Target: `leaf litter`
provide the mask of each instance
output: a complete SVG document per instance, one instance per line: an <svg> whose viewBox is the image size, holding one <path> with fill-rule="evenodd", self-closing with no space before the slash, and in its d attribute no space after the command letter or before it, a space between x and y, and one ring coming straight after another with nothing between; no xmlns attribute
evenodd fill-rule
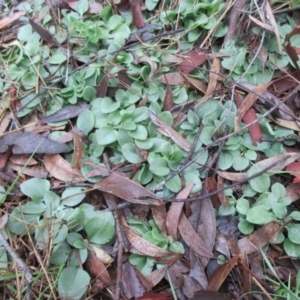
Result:
<svg viewBox="0 0 300 300"><path fill-rule="evenodd" d="M49 26L48 22L53 17L47 4L34 3L34 11L26 13L20 5L0 21L3 56L1 63L1 99L0 178L1 228L5 229L2 239L13 243L0 249L0 259L4 264L4 269L15 272L8 262L8 252L24 272L26 290L18 280L4 277L2 288L6 296L13 292L16 298L36 299L38 290L46 289L51 298L79 299L75 294L92 299L174 299L253 299L260 299L261 292L268 298L284 289L285 297L299 293L296 282L299 275L298 261L300 256L298 233L300 217L299 208L299 110L297 106L299 70L298 62L299 46L296 40L300 27L292 9L279 20L277 16L278 5L267 3L248 16L252 26L247 28L243 13L248 9L244 0L212 3L180 3L181 11L175 11L173 6L155 1L123 1L112 4L81 1L51 1L63 23ZM32 286L31 266L41 266L42 279L36 277ZM34 132L30 130L29 120L38 120ZM52 273L52 266L62 266L61 272ZM76 123L76 118L89 115L89 119ZM13 253L22 252L26 264ZM49 279L58 284L48 289ZM5 291L8 284L17 292ZM270 221L262 223L259 213ZM240 41L232 41L234 31ZM228 24L222 19L228 14ZM198 129L200 138L196 140Z"/></svg>

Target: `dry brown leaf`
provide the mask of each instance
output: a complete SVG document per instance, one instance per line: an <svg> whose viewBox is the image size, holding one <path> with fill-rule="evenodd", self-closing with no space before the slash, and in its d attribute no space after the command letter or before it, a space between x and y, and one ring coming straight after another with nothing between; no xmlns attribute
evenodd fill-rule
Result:
<svg viewBox="0 0 300 300"><path fill-rule="evenodd" d="M168 265L166 265L154 271L147 276L146 277L151 283L153 287L155 286L163 279L168 268Z"/></svg>
<svg viewBox="0 0 300 300"><path fill-rule="evenodd" d="M212 63L211 66L209 76L209 81L205 95L206 96L208 96L213 95L217 88L218 84L222 79L222 77L217 73L220 73L221 67L221 62L219 58L214 58Z"/></svg>
<svg viewBox="0 0 300 300"><path fill-rule="evenodd" d="M202 256L209 258L213 258L213 255L209 249L208 249L203 241L195 231L188 220L183 212L182 213L179 221L178 228L183 239L190 248L201 257Z"/></svg>
<svg viewBox="0 0 300 300"><path fill-rule="evenodd" d="M56 154L52 155L45 155L43 159L44 164L47 170L54 178L67 182L80 182L85 181L85 179L82 175L77 169L73 168L71 164L64 159L59 154Z"/></svg>
<svg viewBox="0 0 300 300"><path fill-rule="evenodd" d="M91 14L96 14L100 13L103 9L103 7L100 3L94 2L89 2L89 11L87 11ZM76 10L77 4L78 6L79 1L75 1L69 2L68 0L67 4L73 9Z"/></svg>
<svg viewBox="0 0 300 300"><path fill-rule="evenodd" d="M38 163L34 158L30 158L30 155L20 154L12 154L9 158L9 160L13 163L17 165L25 165L29 166L36 165Z"/></svg>
<svg viewBox="0 0 300 300"><path fill-rule="evenodd" d="M164 235L167 241L166 219L167 217L166 205L162 205L160 206L156 206L151 208L153 218L154 218L156 224L160 230Z"/></svg>
<svg viewBox="0 0 300 300"><path fill-rule="evenodd" d="M239 259L240 259L239 255L237 255L232 258L226 263L218 267L211 275L208 280L208 290L211 291L218 291L225 280L234 267L236 266Z"/></svg>
<svg viewBox="0 0 300 300"><path fill-rule="evenodd" d="M0 217L0 230L4 228L4 227L7 223L9 215L7 214L9 213L6 213Z"/></svg>
<svg viewBox="0 0 300 300"><path fill-rule="evenodd" d="M270 240L278 231L280 227L279 223L275 221L273 221L269 223L260 228L251 234L243 238L238 241L238 246L241 252L246 252L244 253L248 254L252 253L260 249L268 244Z"/></svg>
<svg viewBox="0 0 300 300"><path fill-rule="evenodd" d="M201 81L197 79L191 77L184 74L182 74L184 78L185 78L187 83L194 88L198 90L204 94L206 93L207 89L207 85Z"/></svg>
<svg viewBox="0 0 300 300"><path fill-rule="evenodd" d="M228 207L227 206L229 202L229 197L225 196L225 195L224 191L220 191L222 192L218 192L218 194L217 194L219 199L221 203L224 207ZM224 187L224 178L220 176L218 176L217 179L217 189L220 189Z"/></svg>
<svg viewBox="0 0 300 300"><path fill-rule="evenodd" d="M217 231L216 238L215 246L215 250L226 256L228 258L230 258L231 255L230 250L228 246L227 240L224 235L223 235Z"/></svg>
<svg viewBox="0 0 300 300"><path fill-rule="evenodd" d="M178 226L179 221L183 206L184 206L184 202L173 202L168 212L166 220L166 224L167 230L170 236L171 236L176 240L177 240L177 236ZM178 194L176 198L179 199L186 199L189 195L195 184L191 184L186 187Z"/></svg>
<svg viewBox="0 0 300 300"><path fill-rule="evenodd" d="M101 248L95 247L97 246L90 245L94 251L96 256L105 264L108 265L110 265L114 260L110 255Z"/></svg>
<svg viewBox="0 0 300 300"><path fill-rule="evenodd" d="M136 182L128 178L124 174L114 171L110 171L105 168L101 166L96 165L91 162L86 162L84 163L94 167L94 170L88 174L88 177L101 176L105 177L101 181L95 184L94 187L95 188L108 193L112 194L125 200L129 202L142 204L145 205L164 205L164 202L153 193Z"/></svg>
<svg viewBox="0 0 300 300"><path fill-rule="evenodd" d="M157 78L157 82L158 81L165 84L168 82L171 85L183 86L186 84L186 80L184 76L182 74L178 73L166 73L168 74L161 75L161 76Z"/></svg>
<svg viewBox="0 0 300 300"><path fill-rule="evenodd" d="M289 184L286 188L286 192L285 197L291 198L292 202L299 200L300 188L300 184L298 183L293 183Z"/></svg>
<svg viewBox="0 0 300 300"><path fill-rule="evenodd" d="M17 164L11 163L13 162L8 162L8 165L14 170L18 172L21 172L26 175L39 178L45 178L48 176L48 172L46 170L43 166L29 166L24 168L24 166Z"/></svg>
<svg viewBox="0 0 300 300"><path fill-rule="evenodd" d="M173 253L169 251L167 251L153 244L152 244L141 237L134 232L128 227L124 226L126 234L127 237L132 246L139 252L143 255L159 258L163 258L172 255Z"/></svg>
<svg viewBox="0 0 300 300"><path fill-rule="evenodd" d="M231 181L241 181L246 179L247 178L247 174L245 173L239 173L229 172L221 171L217 171L218 175L223 178Z"/></svg>
<svg viewBox="0 0 300 300"><path fill-rule="evenodd" d="M168 135L172 140L175 143L182 149L188 152L191 148L191 144L177 132L168 124L163 120L153 113L154 112L149 111L149 115L152 122L157 126L163 129Z"/></svg>
<svg viewBox="0 0 300 300"><path fill-rule="evenodd" d="M138 28L141 28L145 26L144 18L142 14L141 5L140 0L132 0L132 24Z"/></svg>
<svg viewBox="0 0 300 300"><path fill-rule="evenodd" d="M22 16L26 14L26 11L21 11L11 14L8 15L8 16L1 19L0 22L0 29L1 29L9 25L13 22L20 18Z"/></svg>
<svg viewBox="0 0 300 300"><path fill-rule="evenodd" d="M80 168L82 164L82 158L84 154L84 148L82 140L79 135L72 131L72 134L74 146L74 151L72 157L72 166L76 168L76 169L80 169Z"/></svg>
<svg viewBox="0 0 300 300"><path fill-rule="evenodd" d="M279 54L283 53L282 52L282 44L279 31L278 28L278 26L275 18L271 7L269 2L267 1L265 5L266 16L267 18L270 22L273 28L273 32L274 32L276 37L279 51Z"/></svg>
<svg viewBox="0 0 300 300"><path fill-rule="evenodd" d="M87 261L86 263L89 269L92 274L103 282L104 286L108 286L111 285L112 282L109 274L105 265L96 255L93 251L88 250L88 256Z"/></svg>
<svg viewBox="0 0 300 300"><path fill-rule="evenodd" d="M267 30L274 32L274 30L273 26L270 25L262 22L262 21L259 20L250 15L249 14L249 18L255 23L259 26Z"/></svg>
<svg viewBox="0 0 300 300"><path fill-rule="evenodd" d="M96 92L96 96L100 98L102 98L106 96L109 82L110 79L108 75L106 73L97 87Z"/></svg>
<svg viewBox="0 0 300 300"><path fill-rule="evenodd" d="M275 123L283 127L294 130L295 131L300 131L300 127L297 123L296 121L291 121L277 118L277 119L274 120Z"/></svg>
<svg viewBox="0 0 300 300"><path fill-rule="evenodd" d="M164 98L163 107L163 111L170 111L173 107L174 106L173 99L173 95L172 90L168 82L167 77L166 80L166 93Z"/></svg>
<svg viewBox="0 0 300 300"><path fill-rule="evenodd" d="M253 90L253 93L249 93L242 102L242 103L239 107L235 117L234 124L235 122L235 132L239 131L240 127L239 124L242 119L246 113L253 105L260 95L266 91L268 87L271 83L270 82L268 83L264 83L255 87Z"/></svg>
<svg viewBox="0 0 300 300"><path fill-rule="evenodd" d="M204 63L208 58L207 54L205 53L200 53L193 49L183 54L185 57L184 61L183 62L179 64L178 68L181 72L185 74L189 74L191 72L197 67L198 67Z"/></svg>

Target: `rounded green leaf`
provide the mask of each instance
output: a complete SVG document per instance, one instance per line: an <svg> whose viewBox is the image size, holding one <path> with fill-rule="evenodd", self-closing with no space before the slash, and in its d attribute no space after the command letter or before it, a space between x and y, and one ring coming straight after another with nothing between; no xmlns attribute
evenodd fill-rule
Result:
<svg viewBox="0 0 300 300"><path fill-rule="evenodd" d="M293 243L289 238L285 238L283 246L284 246L284 249L287 254L288 255L292 257L300 257L300 245L298 244Z"/></svg>
<svg viewBox="0 0 300 300"><path fill-rule="evenodd" d="M117 139L117 131L113 128L110 126L103 126L103 127L97 130L96 132L96 136L98 144L103 145L107 145L112 143L116 141Z"/></svg>
<svg viewBox="0 0 300 300"><path fill-rule="evenodd" d="M235 159L232 155L231 152L227 151L222 151L219 157L217 165L221 170L225 170L229 169L232 165Z"/></svg>
<svg viewBox="0 0 300 300"><path fill-rule="evenodd" d="M287 210L286 206L285 206L280 203L272 203L271 206L273 212L277 218L282 219L286 216L287 212Z"/></svg>
<svg viewBox="0 0 300 300"><path fill-rule="evenodd" d="M71 252L71 248L67 242L65 241L61 242L63 243L58 244L53 247L52 252L50 258L50 263L54 265L57 265L64 264L67 260Z"/></svg>
<svg viewBox="0 0 300 300"><path fill-rule="evenodd" d="M248 211L250 208L250 206L249 201L243 198L241 198L237 200L236 208L238 212L239 213L245 215L246 215Z"/></svg>
<svg viewBox="0 0 300 300"><path fill-rule="evenodd" d="M66 61L67 58L66 57L64 54L56 54L51 57L47 59L47 62L51 64L58 65Z"/></svg>
<svg viewBox="0 0 300 300"><path fill-rule="evenodd" d="M177 242L179 241L176 241L172 242L169 248L170 251L177 253L184 254L185 252L184 248L182 244L183 243Z"/></svg>
<svg viewBox="0 0 300 300"><path fill-rule="evenodd" d="M110 113L116 111L120 106L121 102L119 101L114 101L110 98L109 97L105 97L101 99L101 103L100 108L102 113Z"/></svg>
<svg viewBox="0 0 300 300"><path fill-rule="evenodd" d="M138 154L135 146L134 145L134 144L129 143L122 145L122 153L124 157L128 162L133 163L138 163L143 161L144 159Z"/></svg>
<svg viewBox="0 0 300 300"><path fill-rule="evenodd" d="M95 118L93 113L89 110L85 110L81 112L77 119L77 121L76 123L79 130L80 130L86 135L94 128L95 124Z"/></svg>
<svg viewBox="0 0 300 300"><path fill-rule="evenodd" d="M181 180L179 175L177 175L175 176L168 181L167 182L165 185L169 190L175 193L177 193L181 190L182 186Z"/></svg>
<svg viewBox="0 0 300 300"><path fill-rule="evenodd" d="M191 184L194 184L194 188L192 189L191 193L195 193L199 192L202 188L202 183L198 175L191 173L184 173L184 175L185 185L187 186Z"/></svg>
<svg viewBox="0 0 300 300"><path fill-rule="evenodd" d="M21 207L22 212L27 214L31 214L42 215L44 211L45 211L47 207L46 206L44 203L35 203L31 201L24 204Z"/></svg>
<svg viewBox="0 0 300 300"><path fill-rule="evenodd" d="M240 156L236 156L238 157L235 157L232 165L233 167L236 171L240 171L245 169L247 168L249 164L249 160L247 158Z"/></svg>
<svg viewBox="0 0 300 300"><path fill-rule="evenodd" d="M254 229L254 225L250 223L246 220L244 219L240 219L239 223L238 224L238 228L240 232L246 235L250 234L252 233Z"/></svg>
<svg viewBox="0 0 300 300"><path fill-rule="evenodd" d="M24 194L31 198L33 202L37 203L41 202L44 196L44 193L50 189L50 182L47 180L39 178L33 178L23 182L20 186L20 188L23 194Z"/></svg>
<svg viewBox="0 0 300 300"><path fill-rule="evenodd" d="M269 175L265 173L261 175L250 180L249 183L253 190L254 189L256 191L261 193L266 192L269 190L270 185L271 181ZM261 171L258 167L252 167L247 173L248 177L252 176L256 174Z"/></svg>
<svg viewBox="0 0 300 300"><path fill-rule="evenodd" d="M281 198L285 196L285 188L282 184L278 183L274 183L271 188L272 193L278 197L279 198Z"/></svg>
<svg viewBox="0 0 300 300"><path fill-rule="evenodd" d="M67 220L69 231L76 232L77 232L83 229L85 220L85 214L81 208L80 207L76 207L73 211L68 217Z"/></svg>
<svg viewBox="0 0 300 300"><path fill-rule="evenodd" d="M299 221L300 221L300 212L298 211L293 211L289 216L293 219Z"/></svg>
<svg viewBox="0 0 300 300"><path fill-rule="evenodd" d="M128 131L128 134L133 138L139 140L146 140L147 138L147 129L142 125L138 124L135 129L136 130Z"/></svg>
<svg viewBox="0 0 300 300"><path fill-rule="evenodd" d="M300 224L289 224L286 228L288 232L288 237L291 241L292 242L296 244L300 244Z"/></svg>
<svg viewBox="0 0 300 300"><path fill-rule="evenodd" d="M62 194L62 204L66 206L71 206L71 207L75 206L81 202L85 197L86 196L84 192L86 188L82 187L68 187L70 188L66 188L64 192Z"/></svg>
<svg viewBox="0 0 300 300"><path fill-rule="evenodd" d="M165 176L169 174L170 170L168 166L168 161L164 158L159 158L150 163L150 171L154 174L160 176Z"/></svg>
<svg viewBox="0 0 300 300"><path fill-rule="evenodd" d="M83 296L87 289L90 282L90 277L88 273L80 268L74 267L66 267L61 273L58 282L58 291L60 296L64 299L79 299Z"/></svg>
<svg viewBox="0 0 300 300"><path fill-rule="evenodd" d="M248 211L246 217L247 221L253 224L256 224L261 225L266 224L272 221L273 220L272 215L271 213L262 206L257 206L255 207L254 207L249 210Z"/></svg>
<svg viewBox="0 0 300 300"><path fill-rule="evenodd" d="M96 95L96 91L94 87L88 86L86 86L83 90L82 96L84 100L88 101L89 102L95 99Z"/></svg>
<svg viewBox="0 0 300 300"><path fill-rule="evenodd" d="M257 156L257 155L256 151L252 150L248 150L244 153L244 157L248 159L249 160L256 160Z"/></svg>
<svg viewBox="0 0 300 300"><path fill-rule="evenodd" d="M83 237L79 234L75 232L72 232L67 235L66 239L69 244L75 248L80 249L86 248L85 247L85 245L83 241Z"/></svg>
<svg viewBox="0 0 300 300"><path fill-rule="evenodd" d="M85 224L84 228L86 232L88 237L88 241L91 243L102 244L106 244L111 241L115 234L115 223L114 218L111 212L104 212L106 213L101 213L98 215L92 218Z"/></svg>

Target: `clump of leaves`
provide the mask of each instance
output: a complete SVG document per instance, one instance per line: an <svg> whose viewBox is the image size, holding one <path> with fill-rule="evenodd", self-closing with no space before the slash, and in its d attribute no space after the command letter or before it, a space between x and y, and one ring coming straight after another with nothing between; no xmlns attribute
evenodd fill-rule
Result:
<svg viewBox="0 0 300 300"><path fill-rule="evenodd" d="M300 244L298 236L298 233L300 229L300 224L295 222L300 221L300 212L296 211L289 213L288 206L292 203L291 199L285 196L286 193L283 185L279 183L274 183L269 191L271 183L270 178L268 174L263 174L249 181L242 197L236 200L231 192L228 207L221 206L218 212L219 215L239 215L239 222L238 227L241 233L247 235L253 232L258 227L266 224L272 221L277 221L288 225L285 226L285 232L280 232L272 242L277 243L282 243L287 254L294 257L300 257ZM258 168L254 167L247 172L247 176L251 176L260 171ZM255 200L252 199L256 196Z"/></svg>
<svg viewBox="0 0 300 300"><path fill-rule="evenodd" d="M88 204L80 204L85 198L85 187L72 187L66 188L60 196L50 190L50 181L38 178L34 178L21 183L20 188L23 194L29 197L29 200L24 204L15 207L8 220L7 226L8 234L12 237L17 237L28 233L33 236L38 249L43 250L51 249L50 264L54 266L65 265L58 279L58 291L61 296L66 298L79 299L86 291L90 282L90 275L79 267L86 261L88 254L88 250L91 246L101 248L101 245L109 244L114 241L115 233L115 224L113 216L111 212L103 212L95 211L93 206ZM2 259L2 264L8 263L6 253L2 251L1 254Z"/></svg>
<svg viewBox="0 0 300 300"><path fill-rule="evenodd" d="M145 221L138 219L130 218L126 220L130 226L130 228L143 238L150 243L170 252L175 254L184 254L184 248L182 244L178 241L174 241L171 236L165 236L159 229L154 220ZM159 268L165 265L164 263L152 257L136 254L131 254L129 257L129 262L137 267L138 270L145 276L149 275L153 270L154 267Z"/></svg>

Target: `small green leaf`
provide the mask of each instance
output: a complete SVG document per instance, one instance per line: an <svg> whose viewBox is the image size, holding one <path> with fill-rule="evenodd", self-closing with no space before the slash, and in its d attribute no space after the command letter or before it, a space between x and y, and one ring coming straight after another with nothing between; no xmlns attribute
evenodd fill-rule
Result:
<svg viewBox="0 0 300 300"><path fill-rule="evenodd" d="M172 178L165 184L168 189L174 193L178 193L181 189L182 188L181 184L182 186L181 180L179 175L177 175Z"/></svg>
<svg viewBox="0 0 300 300"><path fill-rule="evenodd" d="M293 211L289 216L293 219L299 221L300 221L300 212L298 211Z"/></svg>
<svg viewBox="0 0 300 300"><path fill-rule="evenodd" d="M287 210L286 206L285 206L280 203L272 203L271 205L273 213L274 213L277 218L282 219L286 216L287 212Z"/></svg>
<svg viewBox="0 0 300 300"><path fill-rule="evenodd" d="M64 192L62 194L62 204L66 206L72 207L75 206L81 202L85 197L86 196L84 192L86 188L82 187L68 187L70 188L66 188Z"/></svg>
<svg viewBox="0 0 300 300"><path fill-rule="evenodd" d="M292 242L296 244L300 244L300 240L299 235L300 237L300 224L290 224L286 226L286 228L288 232L288 237Z"/></svg>
<svg viewBox="0 0 300 300"><path fill-rule="evenodd" d="M82 94L83 99L89 102L95 99L96 95L96 89L94 87L90 86L86 86L83 91Z"/></svg>
<svg viewBox="0 0 300 300"><path fill-rule="evenodd" d="M202 183L198 175L191 173L185 172L184 175L185 185L187 186L191 184L194 184L194 188L192 189L191 193L198 193L202 188Z"/></svg>
<svg viewBox="0 0 300 300"><path fill-rule="evenodd" d="M249 160L247 158L240 156L238 156L234 158L232 166L233 166L233 167L236 171L240 171L245 169L247 168L249 164Z"/></svg>
<svg viewBox="0 0 300 300"><path fill-rule="evenodd" d="M250 234L252 233L254 229L254 225L250 223L246 220L244 219L240 219L239 223L238 224L238 228L240 231L242 233L246 235Z"/></svg>
<svg viewBox="0 0 300 300"><path fill-rule="evenodd" d="M90 284L90 277L88 273L80 268L74 267L66 267L61 273L58 282L58 291L60 296L64 299L71 299L75 300L79 299L83 296L87 289L89 284Z"/></svg>
<svg viewBox="0 0 300 300"><path fill-rule="evenodd" d="M111 241L115 234L115 225L114 218L111 212L104 212L92 218L85 224L84 228L87 234L89 242L98 244L103 245L101 244L106 244Z"/></svg>
<svg viewBox="0 0 300 300"><path fill-rule="evenodd" d="M64 54L56 54L51 57L47 59L47 62L51 64L58 65L66 61L67 58L66 57Z"/></svg>
<svg viewBox="0 0 300 300"><path fill-rule="evenodd" d="M67 235L66 239L69 244L75 248L80 249L84 249L85 247L84 240L83 242L83 237L79 234L75 232L72 232Z"/></svg>
<svg viewBox="0 0 300 300"><path fill-rule="evenodd" d="M52 252L50 258L50 263L54 265L57 265L64 264L67 260L71 252L71 248L67 242L65 241L61 242L63 243L58 244L53 247Z"/></svg>
<svg viewBox="0 0 300 300"><path fill-rule="evenodd" d="M88 0L79 0L76 6L76 10L80 15L82 17L84 13L88 11L89 7L89 3Z"/></svg>
<svg viewBox="0 0 300 300"><path fill-rule="evenodd" d="M217 165L221 170L225 170L229 169L232 165L235 159L237 159L232 156L231 152L227 151L222 151L219 157Z"/></svg>
<svg viewBox="0 0 300 300"><path fill-rule="evenodd" d="M89 110L85 110L81 112L77 119L77 121L76 123L79 130L80 130L86 135L94 128L95 124L95 118L93 113Z"/></svg>
<svg viewBox="0 0 300 300"><path fill-rule="evenodd" d="M76 232L77 232L83 229L85 220L85 214L81 208L80 207L76 207L72 213L68 216L67 220L69 231Z"/></svg>
<svg viewBox="0 0 300 300"><path fill-rule="evenodd" d="M250 208L250 206L249 201L243 198L239 198L241 199L238 199L236 204L236 208L238 212L239 213L245 215L246 215L248 211Z"/></svg>
<svg viewBox="0 0 300 300"><path fill-rule="evenodd" d="M100 108L102 113L110 113L116 111L120 106L121 102L119 101L114 101L110 98L109 97L105 97L101 99L101 101Z"/></svg>
<svg viewBox="0 0 300 300"><path fill-rule="evenodd" d="M165 176L169 174L170 170L168 166L168 161L164 158L158 158L150 164L150 171L154 174L160 176Z"/></svg>
<svg viewBox="0 0 300 300"><path fill-rule="evenodd" d="M133 138L139 140L146 140L147 138L147 129L142 125L138 124L135 129L136 130L128 131L128 134Z"/></svg>
<svg viewBox="0 0 300 300"><path fill-rule="evenodd" d="M23 182L20 186L20 188L23 194L24 194L31 198L33 202L37 203L41 202L44 196L44 193L50 189L50 182L47 180L39 178L33 178Z"/></svg>
<svg viewBox="0 0 300 300"><path fill-rule="evenodd" d="M278 183L274 183L271 188L272 193L278 197L279 198L281 198L285 196L285 188L282 184Z"/></svg>
<svg viewBox="0 0 300 300"><path fill-rule="evenodd" d="M122 153L124 157L128 162L133 163L138 163L143 161L144 159L138 154L135 146L134 145L134 144L129 143L122 145Z"/></svg>
<svg viewBox="0 0 300 300"><path fill-rule="evenodd" d="M269 175L265 173L261 175L250 180L249 183L252 188L256 191L261 193L266 192L269 190L270 185L271 181ZM248 177L252 176L256 174L262 170L257 167L252 167L247 173Z"/></svg>
<svg viewBox="0 0 300 300"><path fill-rule="evenodd" d="M295 257L299 258L300 256L300 245L298 244L293 243L289 238L285 238L283 246L284 246L284 249L288 256Z"/></svg>
<svg viewBox="0 0 300 300"><path fill-rule="evenodd" d="M182 244L183 243L177 242L179 241L176 241L172 242L169 248L170 251L177 253L184 254L185 252L184 248Z"/></svg>
<svg viewBox="0 0 300 300"><path fill-rule="evenodd" d="M113 128L110 126L103 126L103 127L97 130L96 131L97 142L101 145L107 145L112 143L116 141L117 139L117 131Z"/></svg>
<svg viewBox="0 0 300 300"><path fill-rule="evenodd" d="M247 221L253 224L256 224L261 225L266 224L272 221L273 220L272 215L271 213L262 206L257 206L255 207L254 207L249 210L248 211L246 217Z"/></svg>

